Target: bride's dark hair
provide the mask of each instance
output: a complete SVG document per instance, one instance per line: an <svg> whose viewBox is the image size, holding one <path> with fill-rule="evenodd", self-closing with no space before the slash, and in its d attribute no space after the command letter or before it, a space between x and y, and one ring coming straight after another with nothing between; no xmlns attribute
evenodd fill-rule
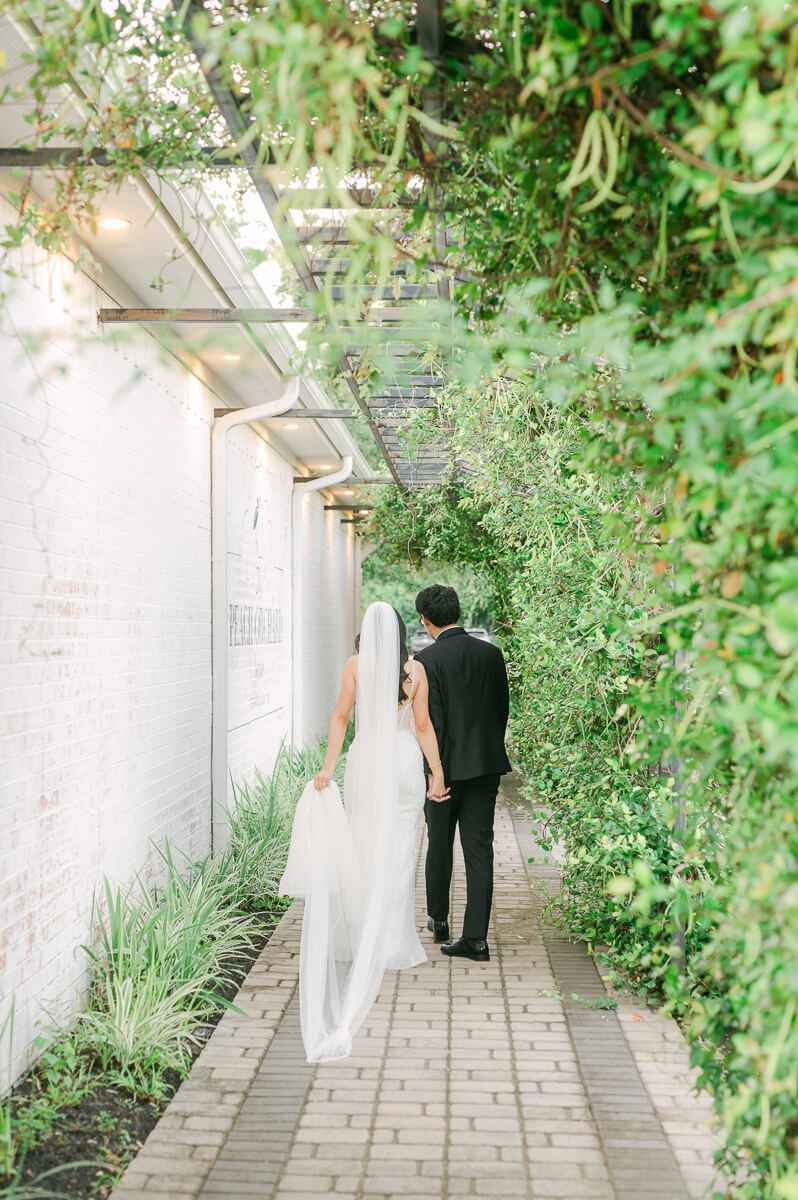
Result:
<svg viewBox="0 0 798 1200"><path fill-rule="evenodd" d="M402 704L408 698L404 691L404 684L410 679L406 669L406 664L409 656L407 646L407 632L405 623L397 610L393 608L397 620L399 631L399 674L398 703ZM354 644L355 652L359 654L360 632L355 637Z"/></svg>
<svg viewBox="0 0 798 1200"><path fill-rule="evenodd" d="M407 698L404 689L404 684L408 681L409 677L406 669L406 665L408 660L407 637L407 631L405 623L398 611L394 608L399 628L399 689L398 701L401 705Z"/></svg>

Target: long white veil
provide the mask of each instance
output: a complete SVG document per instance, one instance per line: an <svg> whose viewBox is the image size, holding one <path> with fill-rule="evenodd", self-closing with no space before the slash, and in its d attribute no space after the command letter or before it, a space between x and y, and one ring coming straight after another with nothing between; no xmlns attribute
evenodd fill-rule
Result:
<svg viewBox="0 0 798 1200"><path fill-rule="evenodd" d="M279 893L305 896L300 959L300 1007L302 1031L308 1061L325 1061L349 1055L353 1037L374 1002L391 952L391 906L397 899L399 819L397 761L397 727L399 672L399 628L395 612L389 604L379 601L368 607L362 623L359 648L356 711L356 736L349 753L345 776L345 812L335 784L318 793L311 782L298 804L287 865Z"/></svg>

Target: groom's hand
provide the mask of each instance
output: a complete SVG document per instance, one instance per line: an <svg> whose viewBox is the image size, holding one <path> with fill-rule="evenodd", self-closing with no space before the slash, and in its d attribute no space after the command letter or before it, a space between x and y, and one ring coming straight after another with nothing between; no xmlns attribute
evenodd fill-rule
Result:
<svg viewBox="0 0 798 1200"><path fill-rule="evenodd" d="M427 796L432 802L442 802L449 799L450 790L445 784L444 778L442 773L437 772L429 776Z"/></svg>

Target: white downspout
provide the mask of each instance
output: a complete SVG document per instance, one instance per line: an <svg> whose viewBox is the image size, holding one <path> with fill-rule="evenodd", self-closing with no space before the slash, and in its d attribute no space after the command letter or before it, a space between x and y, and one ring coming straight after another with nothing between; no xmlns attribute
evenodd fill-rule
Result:
<svg viewBox="0 0 798 1200"><path fill-rule="evenodd" d="M353 639L359 628L362 603L362 578L361 555L362 539L353 535L352 555L353 559L352 602L352 633Z"/></svg>
<svg viewBox="0 0 798 1200"><path fill-rule="evenodd" d="M304 745L304 711L303 674L304 634L302 617L303 581L302 575L303 543L302 504L306 494L336 485L348 479L353 469L353 456L345 456L342 465L338 471L303 482L295 484L292 500L291 534L292 548L292 670L293 677L292 695L291 743L296 749Z"/></svg>
<svg viewBox="0 0 798 1200"><path fill-rule="evenodd" d="M227 434L232 427L280 415L297 403L300 380L296 377L288 381L282 394L273 401L227 413L213 422L211 442L211 541L212 633L212 752L211 775L212 788L211 833L211 851L216 854L226 842L227 824L228 727L228 642L226 456Z"/></svg>

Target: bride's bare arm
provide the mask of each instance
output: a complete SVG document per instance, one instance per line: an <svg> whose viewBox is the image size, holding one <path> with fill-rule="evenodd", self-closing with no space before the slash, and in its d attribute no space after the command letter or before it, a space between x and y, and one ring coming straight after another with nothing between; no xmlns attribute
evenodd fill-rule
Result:
<svg viewBox="0 0 798 1200"><path fill-rule="evenodd" d="M336 766L346 732L348 720L356 699L356 674L357 654L348 659L344 669L338 701L329 725L327 750L324 764L321 771L314 778L316 790L321 790L329 784Z"/></svg>
<svg viewBox="0 0 798 1200"><path fill-rule="evenodd" d="M426 673L421 663L416 660L415 667L418 683L413 703L413 712L417 737L423 753L430 768L428 795L431 800L440 801L448 799L449 791L445 784L438 743L428 709L429 687Z"/></svg>

